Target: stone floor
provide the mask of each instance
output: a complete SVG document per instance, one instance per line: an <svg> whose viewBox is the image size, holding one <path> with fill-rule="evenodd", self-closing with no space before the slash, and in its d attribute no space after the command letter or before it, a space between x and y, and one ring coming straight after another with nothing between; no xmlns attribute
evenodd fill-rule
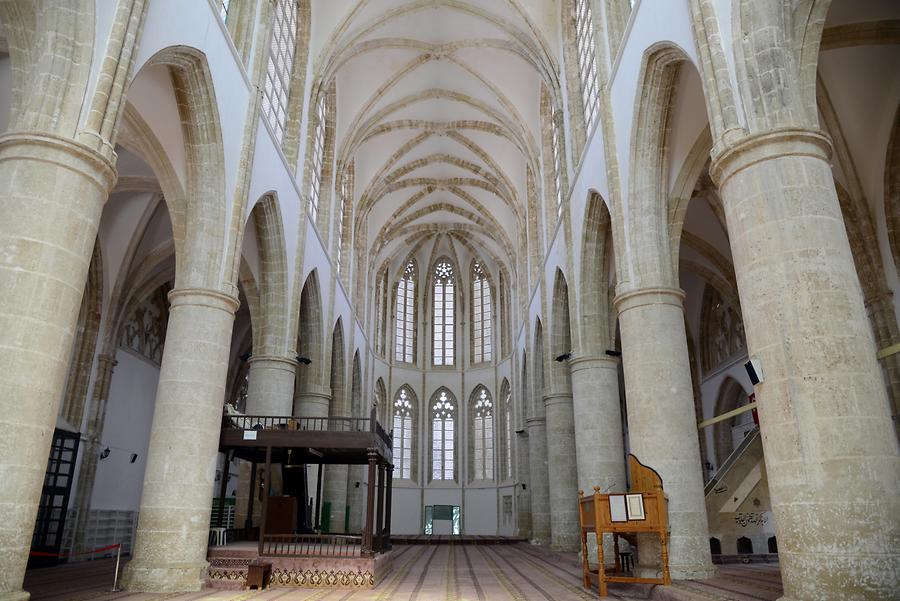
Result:
<svg viewBox="0 0 900 601"><path fill-rule="evenodd" d="M32 601L144 601L168 599L175 601L242 601L247 600L316 601L560 601L597 599L597 592L582 590L580 571L575 554L555 553L523 543L506 545L465 545L395 546L395 568L385 581L373 590L322 590L290 588L277 588L264 591L206 591L195 593L165 595L121 592L110 593L114 569L113 560L101 560L30 571L26 577L26 590L32 591ZM666 599L674 601L704 600L773 601L783 594L777 565L767 564L722 566L718 579L679 582L670 587L643 585L612 585L608 599Z"/></svg>

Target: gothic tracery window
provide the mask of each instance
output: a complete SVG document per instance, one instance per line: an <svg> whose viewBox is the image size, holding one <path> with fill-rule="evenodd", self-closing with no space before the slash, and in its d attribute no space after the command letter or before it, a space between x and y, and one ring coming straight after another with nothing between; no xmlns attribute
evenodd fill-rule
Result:
<svg viewBox="0 0 900 601"><path fill-rule="evenodd" d="M278 0L276 4L270 45L269 60L264 85L262 104L262 110L274 132L277 140L281 142L283 138L296 48L296 39L298 20L298 11L297 0ZM220 12L227 18L228 2L221 2Z"/></svg>
<svg viewBox="0 0 900 601"><path fill-rule="evenodd" d="M442 390L435 398L431 408L432 434L432 480L455 480L454 466L455 448L455 403L446 390Z"/></svg>
<svg viewBox="0 0 900 601"><path fill-rule="evenodd" d="M395 477L406 479L411 479L412 467L412 444L414 417L414 407L411 393L406 386L402 386L394 402L393 419L393 456L395 467Z"/></svg>
<svg viewBox="0 0 900 601"><path fill-rule="evenodd" d="M474 402L472 409L473 416L474 452L473 456L474 462L474 478L488 480L493 479L494 446L493 442L494 432L494 413L493 402L485 386L480 386L475 392Z"/></svg>
<svg viewBox="0 0 900 601"><path fill-rule="evenodd" d="M590 129L594 124L597 118L599 110L599 93L596 60L593 26L593 16L589 0L575 0L575 19L577 58L580 79L585 122L586 127Z"/></svg>
<svg viewBox="0 0 900 601"><path fill-rule="evenodd" d="M493 320L491 287L484 264L479 261L474 261L472 269L472 304L473 344L473 363L479 363L492 360L492 342Z"/></svg>
<svg viewBox="0 0 900 601"><path fill-rule="evenodd" d="M501 479L505 480L512 477L512 464L513 417L512 408L511 391L508 380L504 380L503 384L501 388L500 399L501 404L499 413L501 422L499 428L499 433L500 443L499 443Z"/></svg>
<svg viewBox="0 0 900 601"><path fill-rule="evenodd" d="M316 119L313 143L309 193L310 201L310 216L315 224L318 220L320 197L325 157L325 131L327 112L326 94L322 93L316 106Z"/></svg>
<svg viewBox="0 0 900 601"><path fill-rule="evenodd" d="M415 331L415 292L416 266L414 261L410 260L405 267L403 275L398 283L396 297L396 322L395 345L395 360L400 362L409 363L414 363Z"/></svg>
<svg viewBox="0 0 900 601"><path fill-rule="evenodd" d="M454 270L452 264L446 259L441 259L436 264L433 275L433 363L437 366L454 366L455 328L455 299Z"/></svg>

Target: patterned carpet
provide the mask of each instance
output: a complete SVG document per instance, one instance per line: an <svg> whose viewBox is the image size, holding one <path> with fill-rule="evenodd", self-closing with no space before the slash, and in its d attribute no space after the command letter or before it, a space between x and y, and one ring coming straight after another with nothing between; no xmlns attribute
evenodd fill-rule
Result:
<svg viewBox="0 0 900 601"><path fill-rule="evenodd" d="M74 564L27 572L25 586L32 594L32 601L137 601L170 599L174 601L242 601L247 600L314 601L561 601L598 599L596 591L582 590L580 570L575 555L555 553L523 543L507 545L423 545L395 546L394 571L373 590L326 590L279 588L262 591L211 591L168 595L118 592L110 592L115 562L108 560ZM672 588L647 585L611 585L609 600L636 599L772 601L781 596L781 583L777 565L731 565L722 567L719 577L711 580L678 582Z"/></svg>

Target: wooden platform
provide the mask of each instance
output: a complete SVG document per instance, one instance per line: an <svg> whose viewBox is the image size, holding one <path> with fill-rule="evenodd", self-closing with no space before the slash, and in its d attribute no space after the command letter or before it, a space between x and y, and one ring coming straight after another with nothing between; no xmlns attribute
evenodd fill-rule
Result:
<svg viewBox="0 0 900 601"><path fill-rule="evenodd" d="M245 588L248 564L259 559L272 564L272 570L269 588L286 587L365 589L374 588L392 570L392 551L387 551L373 556L335 555L324 557L259 557L257 543L240 542L224 546L209 547L207 557L210 565L207 576L207 587L226 590L240 590Z"/></svg>

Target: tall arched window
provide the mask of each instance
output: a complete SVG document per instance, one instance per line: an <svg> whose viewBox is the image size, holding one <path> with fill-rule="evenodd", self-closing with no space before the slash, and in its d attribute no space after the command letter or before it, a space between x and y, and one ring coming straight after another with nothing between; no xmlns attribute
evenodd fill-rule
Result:
<svg viewBox="0 0 900 601"><path fill-rule="evenodd" d="M575 19L577 55L578 68L581 82L582 100L586 126L589 130L596 121L599 111L599 94L594 37L592 9L589 0L575 0Z"/></svg>
<svg viewBox="0 0 900 601"><path fill-rule="evenodd" d="M414 260L410 260L405 267L403 275L398 283L396 297L396 323L395 346L395 360L401 362L414 363L415 335L415 294L416 266Z"/></svg>
<svg viewBox="0 0 900 601"><path fill-rule="evenodd" d="M406 479L411 479L412 472L413 448L414 398L410 389L404 385L400 389L394 402L393 415L393 457L395 469L394 475L399 478Z"/></svg>
<svg viewBox="0 0 900 601"><path fill-rule="evenodd" d="M472 307L473 317L472 321L473 333L473 363L479 363L492 360L492 342L493 320L491 288L486 269L481 261L475 260L472 267Z"/></svg>
<svg viewBox="0 0 900 601"><path fill-rule="evenodd" d="M343 272L343 265L344 250L345 243L349 248L349 240L345 240L345 233L350 234L345 226L345 222L349 219L352 206L353 189L355 170L355 163L351 162L343 171L340 178L339 199L338 198L335 250L335 264L336 268L339 273Z"/></svg>
<svg viewBox="0 0 900 601"><path fill-rule="evenodd" d="M432 428L432 442L431 446L432 454L432 480L455 480L455 417L456 407L455 402L447 390L441 390L433 399L431 410Z"/></svg>
<svg viewBox="0 0 900 601"><path fill-rule="evenodd" d="M473 417L474 455L473 477L477 480L493 480L494 472L493 466L494 456L494 411L493 402L485 386L480 386L473 392L472 413Z"/></svg>
<svg viewBox="0 0 900 601"><path fill-rule="evenodd" d="M326 98L327 94L323 93L319 98L316 108L316 119L313 143L309 193L310 201L310 215L315 224L318 220L318 216L320 204L320 196L325 156L325 146L327 107Z"/></svg>
<svg viewBox="0 0 900 601"><path fill-rule="evenodd" d="M269 60L264 86L262 102L262 109L279 142L283 139L296 47L296 39L298 20L298 11L297 0L278 0L276 3L270 47ZM223 3L226 18L229 3Z"/></svg>
<svg viewBox="0 0 900 601"><path fill-rule="evenodd" d="M227 22L230 0L217 0L216 4L218 8L219 14L223 22Z"/></svg>
<svg viewBox="0 0 900 601"><path fill-rule="evenodd" d="M501 481L510 478L512 474L512 459L513 419L511 400L511 392L509 381L504 378L500 390L498 413L498 454L500 478Z"/></svg>
<svg viewBox="0 0 900 601"><path fill-rule="evenodd" d="M454 270L452 265L448 259L442 258L436 263L433 275L433 363L437 366L454 366L455 318L455 299Z"/></svg>

